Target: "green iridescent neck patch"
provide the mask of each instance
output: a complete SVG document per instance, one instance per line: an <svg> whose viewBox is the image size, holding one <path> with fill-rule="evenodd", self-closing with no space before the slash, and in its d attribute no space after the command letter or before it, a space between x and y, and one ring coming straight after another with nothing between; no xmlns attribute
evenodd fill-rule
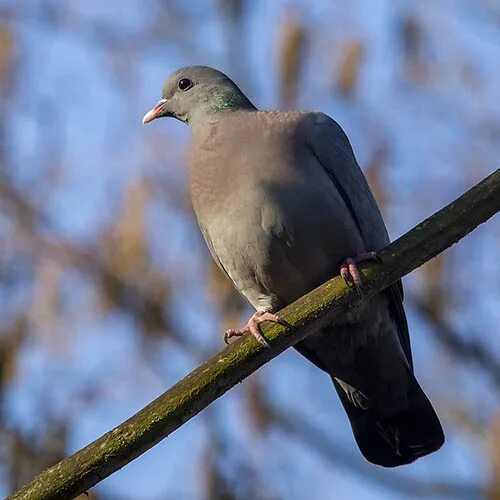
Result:
<svg viewBox="0 0 500 500"><path fill-rule="evenodd" d="M242 94L232 90L216 91L212 94L211 107L212 111L235 110L242 109L255 108L246 97Z"/></svg>

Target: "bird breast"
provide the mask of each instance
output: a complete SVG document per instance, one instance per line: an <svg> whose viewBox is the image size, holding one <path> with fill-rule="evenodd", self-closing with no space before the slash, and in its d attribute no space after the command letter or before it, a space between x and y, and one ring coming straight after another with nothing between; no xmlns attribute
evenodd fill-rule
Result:
<svg viewBox="0 0 500 500"><path fill-rule="evenodd" d="M279 129L256 128L251 140L242 140L235 127L225 131L214 125L202 136L194 138L190 167L190 185L193 204L197 219L212 254L239 290L257 310L275 309L289 303L337 273L340 259L364 251L364 246L356 226L341 196L316 158L305 148L293 141L293 137Z"/></svg>

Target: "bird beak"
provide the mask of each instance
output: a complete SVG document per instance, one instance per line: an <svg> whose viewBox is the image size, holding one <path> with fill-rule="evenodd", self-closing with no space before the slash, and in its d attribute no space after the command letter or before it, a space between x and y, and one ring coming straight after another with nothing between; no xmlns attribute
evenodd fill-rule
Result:
<svg viewBox="0 0 500 500"><path fill-rule="evenodd" d="M164 110L163 108L167 101L167 99L161 99L154 107L145 114L142 121L143 125L144 125L148 123L161 116Z"/></svg>

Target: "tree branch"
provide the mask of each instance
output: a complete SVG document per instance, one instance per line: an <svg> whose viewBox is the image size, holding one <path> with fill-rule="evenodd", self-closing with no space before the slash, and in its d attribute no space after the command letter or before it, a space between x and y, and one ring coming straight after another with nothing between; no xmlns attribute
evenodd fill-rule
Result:
<svg viewBox="0 0 500 500"><path fill-rule="evenodd" d="M289 324L287 328L274 324L263 329L264 334L271 344L271 349L263 348L250 336L240 339L207 361L135 415L86 447L38 475L33 481L11 496L10 500L70 499L90 488L146 451L175 430L251 373L288 348L324 326L332 324L350 308L355 307L358 300L357 293L337 276L279 312L280 316ZM371 297L453 244L500 210L500 171L499 169L462 196L391 244L379 254L383 263L371 265L362 270L365 297Z"/></svg>

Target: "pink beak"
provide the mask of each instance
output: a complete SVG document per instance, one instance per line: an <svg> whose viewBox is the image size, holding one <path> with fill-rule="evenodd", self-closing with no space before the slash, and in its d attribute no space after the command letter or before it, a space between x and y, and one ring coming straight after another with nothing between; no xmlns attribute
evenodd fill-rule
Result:
<svg viewBox="0 0 500 500"><path fill-rule="evenodd" d="M145 114L142 121L143 125L148 123L159 117L162 113L164 104L167 102L167 99L161 99L154 107Z"/></svg>

